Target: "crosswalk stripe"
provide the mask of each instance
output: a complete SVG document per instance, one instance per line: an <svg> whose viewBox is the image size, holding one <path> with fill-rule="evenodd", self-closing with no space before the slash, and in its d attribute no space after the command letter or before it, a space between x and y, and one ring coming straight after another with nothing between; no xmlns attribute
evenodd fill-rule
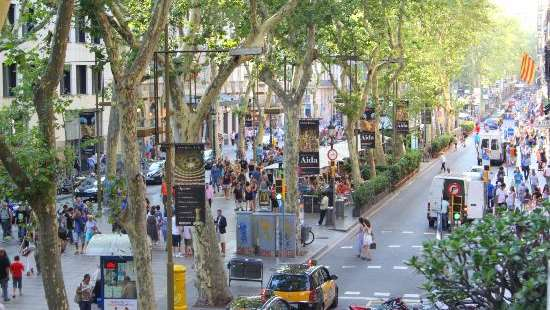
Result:
<svg viewBox="0 0 550 310"><path fill-rule="evenodd" d="M412 234L415 232L411 231L402 231L403 234Z"/></svg>
<svg viewBox="0 0 550 310"><path fill-rule="evenodd" d="M350 246L341 246L342 249L351 249L354 247Z"/></svg>
<svg viewBox="0 0 550 310"><path fill-rule="evenodd" d="M393 231L389 230L383 230L380 232L385 233L390 233Z"/></svg>
<svg viewBox="0 0 550 310"><path fill-rule="evenodd" d="M396 270L405 270L409 268L406 266L393 266L393 269Z"/></svg>
<svg viewBox="0 0 550 310"><path fill-rule="evenodd" d="M403 294L403 298L418 298L416 299L420 298L420 295L419 294Z"/></svg>
<svg viewBox="0 0 550 310"><path fill-rule="evenodd" d="M435 232L424 232L424 235L435 235Z"/></svg>
<svg viewBox="0 0 550 310"><path fill-rule="evenodd" d="M392 248L398 248L402 246L398 245L390 245L387 247Z"/></svg>
<svg viewBox="0 0 550 310"><path fill-rule="evenodd" d="M381 269L381 266L377 265L370 265L366 267L369 269Z"/></svg>
<svg viewBox="0 0 550 310"><path fill-rule="evenodd" d="M348 295L359 295L360 293L361 292L353 291L347 291L343 294Z"/></svg>
<svg viewBox="0 0 550 310"><path fill-rule="evenodd" d="M390 293L388 292L374 292L373 296L374 294L374 296L385 297L389 297L390 295Z"/></svg>
<svg viewBox="0 0 550 310"><path fill-rule="evenodd" d="M355 268L357 266L352 265L354 266L344 265L343 264L342 268L345 269Z"/></svg>
<svg viewBox="0 0 550 310"><path fill-rule="evenodd" d="M422 248L422 246L420 245L412 245L412 248Z"/></svg>

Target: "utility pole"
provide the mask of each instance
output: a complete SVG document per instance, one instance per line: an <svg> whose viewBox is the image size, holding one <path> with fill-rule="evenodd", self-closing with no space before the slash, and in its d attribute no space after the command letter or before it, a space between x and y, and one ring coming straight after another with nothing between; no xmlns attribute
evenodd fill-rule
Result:
<svg viewBox="0 0 550 310"><path fill-rule="evenodd" d="M171 114L170 109L169 65L168 44L168 26L166 23L165 30L164 43L165 47L164 56L164 84L165 88L164 92L165 98L165 118L166 146L167 150L164 171L165 169L165 179L167 192L167 206L165 206L167 215L167 241L166 245L167 251L167 296L168 300L167 305L168 310L174 310L174 277L173 275L174 269L172 241L172 237L173 197L173 174L174 144L170 119Z"/></svg>
<svg viewBox="0 0 550 310"><path fill-rule="evenodd" d="M101 160L100 155L102 138L101 135L101 125L100 120L99 97L99 84L98 82L96 87L95 102L95 109L96 143L95 151L96 153L96 162L95 169L97 185L97 192L96 196L97 204L97 210L100 215L102 211L103 191L101 179L101 169L100 171ZM97 58L97 54L94 58L94 70L99 77L100 75L100 71L98 65Z"/></svg>
<svg viewBox="0 0 550 310"><path fill-rule="evenodd" d="M395 90L394 88L395 94L395 98L393 102L393 138L392 136L393 141L392 146L393 144L393 149L392 151L394 156L396 155L397 151L397 125L396 127L397 122L397 118L396 111L397 113L398 95L398 89L397 78L396 78L394 84Z"/></svg>

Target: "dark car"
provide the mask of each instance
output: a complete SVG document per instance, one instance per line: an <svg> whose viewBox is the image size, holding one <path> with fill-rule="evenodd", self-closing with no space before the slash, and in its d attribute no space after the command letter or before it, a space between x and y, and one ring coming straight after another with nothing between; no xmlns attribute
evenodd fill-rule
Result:
<svg viewBox="0 0 550 310"><path fill-rule="evenodd" d="M97 195L98 191L97 178L94 176L90 176L82 181L79 186L75 188L74 193L74 197L80 197L84 201L90 200L97 201ZM102 184L105 180L105 177L102 175L101 180Z"/></svg>
<svg viewBox="0 0 550 310"><path fill-rule="evenodd" d="M490 118L484 121L485 125L491 130L495 130L499 128L499 125L497 120L493 118Z"/></svg>

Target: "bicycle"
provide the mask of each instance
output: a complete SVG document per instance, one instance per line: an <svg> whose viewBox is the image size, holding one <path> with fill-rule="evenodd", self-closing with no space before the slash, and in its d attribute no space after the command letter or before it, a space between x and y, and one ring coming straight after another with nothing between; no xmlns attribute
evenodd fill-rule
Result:
<svg viewBox="0 0 550 310"><path fill-rule="evenodd" d="M306 233L306 236L303 236L302 234L302 241L301 239L302 245L302 246L306 246L309 245L314 242L315 238L315 236L311 229L310 227Z"/></svg>

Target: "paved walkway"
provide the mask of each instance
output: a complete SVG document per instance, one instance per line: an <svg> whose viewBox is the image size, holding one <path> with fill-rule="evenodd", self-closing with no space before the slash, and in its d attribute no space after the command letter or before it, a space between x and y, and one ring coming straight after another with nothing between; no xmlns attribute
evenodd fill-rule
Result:
<svg viewBox="0 0 550 310"><path fill-rule="evenodd" d="M64 278L71 309L78 309L78 305L72 302L76 288L85 273L93 274L98 270L99 258L82 255L74 255L74 248L69 246L65 254L61 255ZM317 214L312 215L306 215L305 223L312 226L316 237L315 242L306 247L306 255L292 259L279 260L275 258L264 258L264 281L267 281L273 267L282 262L303 262L317 252L321 251L344 236L345 232L329 230L326 226L316 226ZM8 309L42 310L47 308L43 290L43 284L41 278L37 276L25 277L23 279L23 295L4 304ZM153 248L153 260L154 282L158 309L166 308L166 253L163 247L159 246ZM226 238L228 254L225 258L226 264L235 254L236 249L234 204L232 200L226 200L218 193L213 202L212 213L221 208L228 221L228 234ZM193 283L195 276L195 271L193 267L193 259L176 257L174 263L185 265L187 269L187 292L188 304L191 305L195 302L197 293ZM260 283L232 282L231 290L235 296L242 295L260 294ZM147 195L153 205L160 204L160 186L148 186ZM11 260L17 253L18 249L17 242L13 240L0 245L6 248ZM99 223L102 232L111 232L110 225L106 223L105 216ZM63 197L57 201L59 205L70 202L70 197ZM27 264L31 266L35 266L34 258L30 258ZM14 226L14 233L17 234ZM9 286L11 291L11 281Z"/></svg>

